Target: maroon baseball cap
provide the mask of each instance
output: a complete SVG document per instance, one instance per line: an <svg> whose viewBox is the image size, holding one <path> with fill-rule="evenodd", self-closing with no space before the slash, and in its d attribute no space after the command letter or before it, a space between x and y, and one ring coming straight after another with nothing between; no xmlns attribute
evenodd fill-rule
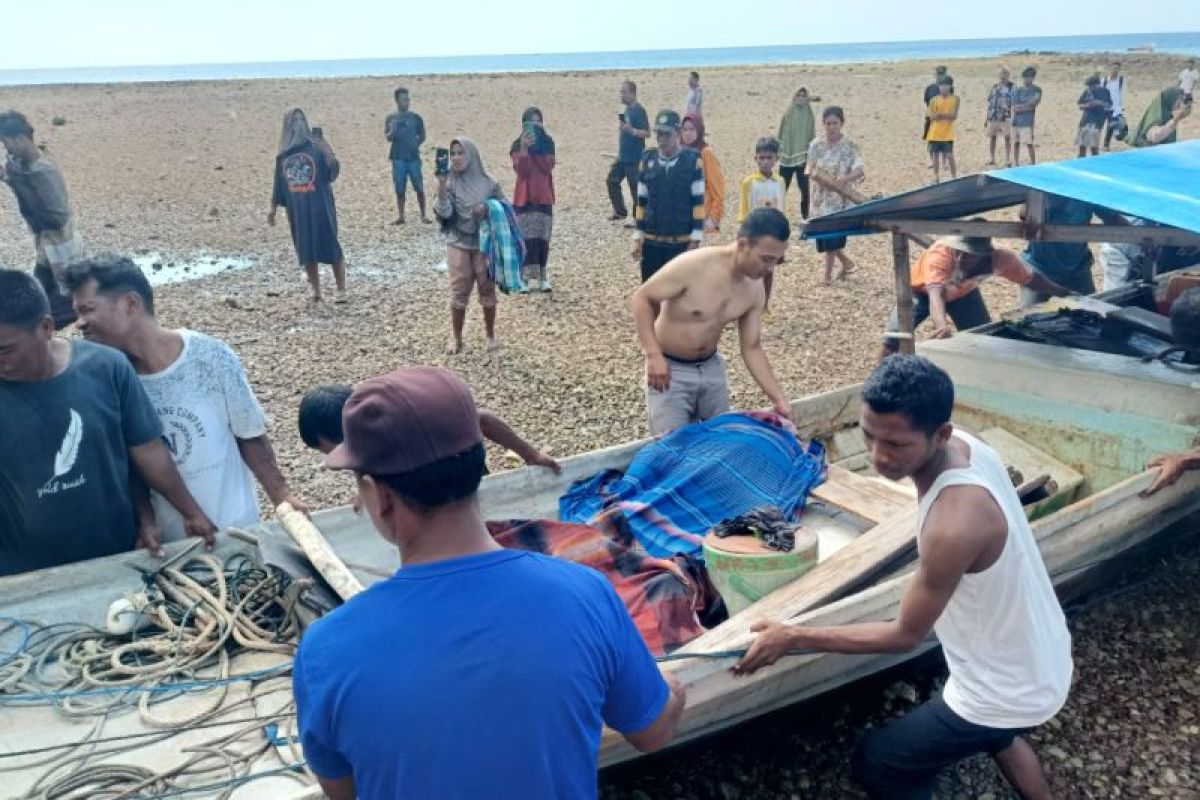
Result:
<svg viewBox="0 0 1200 800"><path fill-rule="evenodd" d="M329 469L348 470L375 475L391 475L405 473L463 452L482 442L477 409L468 386L452 371L434 367L416 367L398 370L363 382L355 387L343 410L344 441L325 457L323 464Z"/></svg>

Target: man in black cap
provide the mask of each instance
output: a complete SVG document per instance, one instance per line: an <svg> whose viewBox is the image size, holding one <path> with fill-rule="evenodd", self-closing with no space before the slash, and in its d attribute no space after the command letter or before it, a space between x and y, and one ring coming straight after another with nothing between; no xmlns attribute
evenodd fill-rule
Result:
<svg viewBox="0 0 1200 800"><path fill-rule="evenodd" d="M702 165L698 152L690 148L681 148L680 137L681 116L673 110L662 110L655 116L654 125L657 147L646 152L641 160L635 214L637 231L632 256L640 261L642 282L646 281L670 260L684 251L698 247L702 240L705 211L705 185Z"/></svg>
<svg viewBox="0 0 1200 800"><path fill-rule="evenodd" d="M403 566L392 577L359 594L306 630L294 663L294 690L305 757L329 798L382 797L594 798L601 730L606 723L641 751L659 749L671 741L685 702L683 687L662 675L617 594L599 571L525 551L501 549L486 530L477 495L485 461L477 408L467 386L449 370L423 367L400 370L359 384L344 407L344 441L325 458L328 468L354 471L363 505L380 534L399 549Z"/></svg>

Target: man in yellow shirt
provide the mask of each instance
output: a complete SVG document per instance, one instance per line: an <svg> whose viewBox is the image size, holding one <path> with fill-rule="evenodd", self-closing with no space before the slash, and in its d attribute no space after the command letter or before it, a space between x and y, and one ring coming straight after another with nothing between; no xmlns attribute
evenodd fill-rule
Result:
<svg viewBox="0 0 1200 800"><path fill-rule="evenodd" d="M959 106L959 97L952 95L953 81L949 76L942 76L938 81L938 94L929 101L929 129L926 137L935 173L935 183L940 182L941 166L944 162L949 169L951 178L956 178L956 165L953 153L955 122L957 118Z"/></svg>

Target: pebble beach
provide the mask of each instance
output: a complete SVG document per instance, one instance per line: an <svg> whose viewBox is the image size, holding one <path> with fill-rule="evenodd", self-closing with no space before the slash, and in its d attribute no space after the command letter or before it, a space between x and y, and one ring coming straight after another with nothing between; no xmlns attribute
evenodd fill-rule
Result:
<svg viewBox="0 0 1200 800"><path fill-rule="evenodd" d="M603 181L616 146L619 83L632 78L649 113L683 102L686 70L631 71L5 87L0 107L21 109L64 172L86 248L136 255L151 273L180 279L158 287L158 317L167 326L192 328L224 339L236 350L269 416L272 442L295 490L313 509L349 503L353 486L344 476L324 472L296 434L296 410L303 392L319 383L351 383L403 365L441 365L458 371L474 389L479 406L498 413L545 453L563 457L645 436L644 369L627 302L639 281L629 230L612 221ZM1100 604L1073 617L1078 677L1068 709L1034 738L1062 798L1200 797L1200 594L1200 560L1195 536L1139 568L1140 584L1109 605ZM478 306L471 302L462 354L447 355L449 289L437 226L422 224L410 194L407 225L397 226L383 124L396 85L407 86L428 130L425 179L432 194L432 149L461 134L477 141L488 170L510 194L514 182L508 152L526 106L538 106L557 145L555 228L549 266L552 294L501 297L498 328L502 349L486 352ZM601 778L601 796L609 800L861 797L848 780L846 760L859 731L924 698L938 680L938 664L927 662L817 712L801 707ZM931 79L934 61L704 69L705 122L728 185L722 241L733 238L738 182L753 169L753 142L774 133L794 91L801 86L846 110L846 134L860 144L867 165L863 193L889 195L932 181L921 133L921 91ZM777 276L763 345L788 394L799 397L861 381L876 361L880 331L893 303L890 239L878 235L852 240L847 253L858 263L849 280L822 287L820 258L810 243L795 242ZM285 226L267 227L273 166L283 113L299 106L324 133L342 163L335 191L349 275L350 303L312 305ZM960 175L985 170L984 102L998 67L1037 65L1044 96L1036 121L1040 162L1071 157L1083 77L1107 64L1109 55L1021 55L947 62L961 100L956 150ZM1183 58L1122 53L1132 126L1158 90L1173 82ZM0 264L27 267L33 262L32 243L9 192L0 192ZM967 763L944 797L1007 797L1005 786L989 762ZM766 401L738 359L733 330L724 341L735 407L760 407ZM1016 289L994 280L984 291L993 314L1016 305ZM493 472L520 465L514 456L492 449L488 461ZM1200 118L1184 122L1182 138L1200 136ZM797 219L798 195L788 194L788 218Z"/></svg>

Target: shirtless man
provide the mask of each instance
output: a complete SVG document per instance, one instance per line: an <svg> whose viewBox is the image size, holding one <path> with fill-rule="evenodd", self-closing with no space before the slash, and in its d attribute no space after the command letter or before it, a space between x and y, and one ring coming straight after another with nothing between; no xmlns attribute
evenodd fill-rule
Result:
<svg viewBox="0 0 1200 800"><path fill-rule="evenodd" d="M693 422L709 419L730 410L725 365L717 349L725 325L737 320L742 359L778 414L792 420L791 406L774 375L761 346L761 315L765 301L763 278L770 275L786 254L790 228L784 213L775 208L759 208L748 215L740 227L737 240L725 246L700 248L679 255L643 284L633 296L631 303L636 329L647 360L647 402L651 433L658 436Z"/></svg>

